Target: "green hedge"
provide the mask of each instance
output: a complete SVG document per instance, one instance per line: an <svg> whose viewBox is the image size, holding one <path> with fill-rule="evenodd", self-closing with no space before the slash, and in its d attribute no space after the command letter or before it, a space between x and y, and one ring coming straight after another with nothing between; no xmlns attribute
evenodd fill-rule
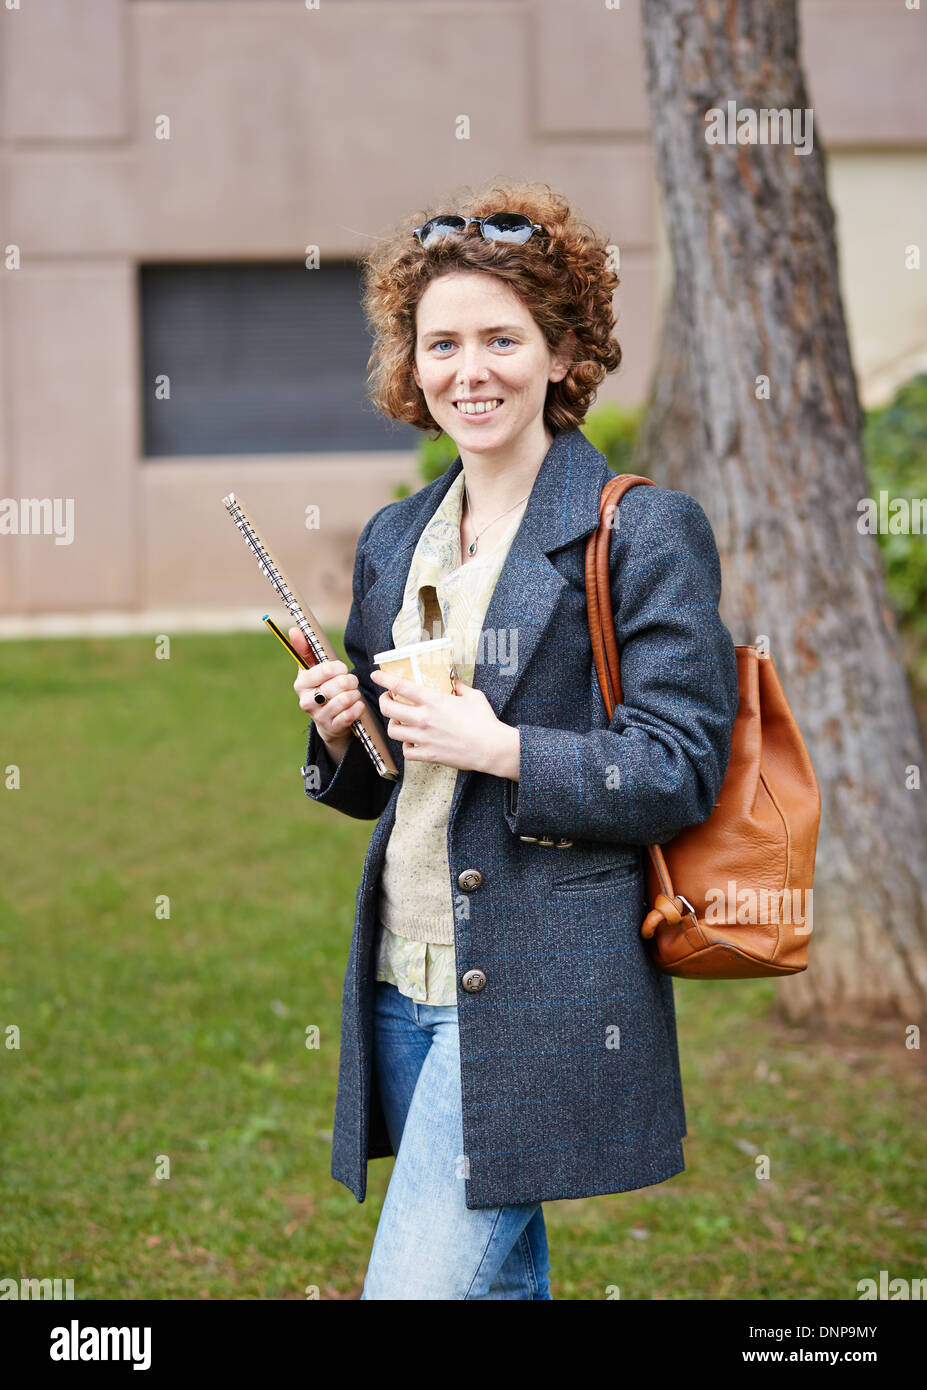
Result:
<svg viewBox="0 0 927 1390"><path fill-rule="evenodd" d="M889 405L866 411L863 438L866 472L871 497L877 505L880 491L887 492L889 505L895 497L912 501L927 498L927 373L921 373L902 385ZM882 534L877 534L889 590L903 636L907 638L913 675L918 684L927 688L927 534Z"/></svg>

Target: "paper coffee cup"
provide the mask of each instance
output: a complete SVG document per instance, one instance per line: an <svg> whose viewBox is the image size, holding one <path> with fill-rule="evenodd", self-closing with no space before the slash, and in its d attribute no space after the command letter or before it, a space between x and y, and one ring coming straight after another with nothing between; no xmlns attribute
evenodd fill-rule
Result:
<svg viewBox="0 0 927 1390"><path fill-rule="evenodd" d="M421 685L453 694L456 675L452 655L453 641L446 637L407 645L375 654L373 660L380 668ZM402 703L413 703L397 694L393 698Z"/></svg>

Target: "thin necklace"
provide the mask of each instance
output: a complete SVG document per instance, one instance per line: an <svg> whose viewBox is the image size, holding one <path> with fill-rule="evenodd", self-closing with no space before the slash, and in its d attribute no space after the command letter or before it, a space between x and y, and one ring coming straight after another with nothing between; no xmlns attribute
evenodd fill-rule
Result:
<svg viewBox="0 0 927 1390"><path fill-rule="evenodd" d="M468 554L472 555L476 553L479 537L497 520L512 510L530 496L530 492L495 518L478 532L474 539L468 547ZM464 483L464 489L466 504L472 519L472 509L470 506L465 480Z"/></svg>

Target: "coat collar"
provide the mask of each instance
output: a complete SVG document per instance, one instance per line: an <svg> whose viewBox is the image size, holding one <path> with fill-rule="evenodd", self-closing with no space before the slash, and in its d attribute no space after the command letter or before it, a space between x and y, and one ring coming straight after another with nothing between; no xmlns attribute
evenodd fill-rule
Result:
<svg viewBox="0 0 927 1390"><path fill-rule="evenodd" d="M599 519L599 500L601 488L611 475L603 455L593 447L578 428L556 434L536 477L523 514L518 534L524 533L541 552L548 553L567 544L596 527ZM418 503L399 539L390 541L388 549L394 554L414 548L428 521L462 469L460 455L437 480L413 496ZM593 485L600 481L598 492Z"/></svg>
<svg viewBox="0 0 927 1390"><path fill-rule="evenodd" d="M566 581L547 556L598 527L601 490L612 474L602 454L593 447L577 427L557 433L540 467L484 617L482 642L474 672L473 686L482 690L500 719L548 623ZM410 507L397 510L393 524L371 530L367 553L378 575L362 601L362 614L369 653L391 648L391 626L400 609L414 549L427 523L463 467L459 455L441 477L408 500Z"/></svg>

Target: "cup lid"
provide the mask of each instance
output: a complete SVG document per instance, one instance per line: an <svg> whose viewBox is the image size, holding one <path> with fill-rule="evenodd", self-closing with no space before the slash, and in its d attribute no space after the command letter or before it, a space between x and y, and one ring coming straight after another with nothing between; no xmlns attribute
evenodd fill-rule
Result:
<svg viewBox="0 0 927 1390"><path fill-rule="evenodd" d="M451 638L445 637L412 644L408 644L398 648L377 653L373 657L374 662L378 664L384 661L395 660L411 656L453 648L453 642Z"/></svg>

